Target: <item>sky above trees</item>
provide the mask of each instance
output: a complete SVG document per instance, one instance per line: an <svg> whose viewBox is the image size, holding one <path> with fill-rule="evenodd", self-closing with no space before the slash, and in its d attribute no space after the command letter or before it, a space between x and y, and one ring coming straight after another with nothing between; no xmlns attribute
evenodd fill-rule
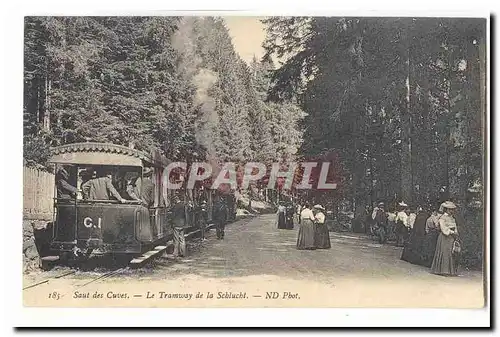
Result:
<svg viewBox="0 0 500 337"><path fill-rule="evenodd" d="M261 43L264 41L266 35L265 30L265 26L259 21L264 17L256 17L226 16L224 18L232 40L235 50L248 65L252 61L254 54L259 60L264 54L264 50Z"/></svg>

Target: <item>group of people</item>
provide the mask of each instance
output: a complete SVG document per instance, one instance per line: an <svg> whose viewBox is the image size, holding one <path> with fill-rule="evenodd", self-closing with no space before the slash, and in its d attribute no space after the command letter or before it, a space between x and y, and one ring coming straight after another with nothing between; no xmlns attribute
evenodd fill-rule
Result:
<svg viewBox="0 0 500 337"><path fill-rule="evenodd" d="M293 229L294 227L294 218L295 210L293 204L290 202L281 202L278 204L277 219L277 225L278 229Z"/></svg>
<svg viewBox="0 0 500 337"><path fill-rule="evenodd" d="M404 201L398 204L399 209L398 213L386 212L383 202L379 204L373 211L371 218L371 235L378 237L380 243L384 243L393 236L397 246L404 246L401 259L410 263L429 267L433 274L455 276L458 272L458 261L461 248L458 234L457 225L454 215L457 206L451 201L442 202L435 210L431 205L418 207L414 213Z"/></svg>
<svg viewBox="0 0 500 337"><path fill-rule="evenodd" d="M298 205L296 210L291 203L279 203L277 215L277 225L278 229L294 229L294 214L296 214L297 222L300 226L299 229L296 247L300 250L331 249L331 245L328 228L325 221L326 219L324 207L318 204L311 208L310 204L306 202L303 206Z"/></svg>
<svg viewBox="0 0 500 337"><path fill-rule="evenodd" d="M111 171L105 168L88 168L80 172L80 190L71 183L70 174L65 166L59 168L56 174L57 199L66 200L77 199L81 194L81 199L88 200L97 200L101 201L112 200L116 200L124 203L128 200L140 201L146 207L151 207L154 202L154 185L151 179L153 171L150 167L144 167L142 178L138 172L129 172L128 177L124 179L123 188L116 188L113 183L113 175Z"/></svg>
<svg viewBox="0 0 500 337"><path fill-rule="evenodd" d="M173 200L172 210L173 226L173 236L174 250L173 255L176 257L185 257L187 253L185 237L185 230L190 227L194 226L199 228L202 241L205 241L208 221L208 201L204 198L199 198L195 205L191 202L185 203L180 197L176 196ZM216 236L218 240L223 240L225 236L225 227L227 223L232 217L233 202L234 198L232 195L228 198L221 194L216 195L212 209L212 220L215 226L216 232ZM189 221L185 216L194 216L194 222Z"/></svg>

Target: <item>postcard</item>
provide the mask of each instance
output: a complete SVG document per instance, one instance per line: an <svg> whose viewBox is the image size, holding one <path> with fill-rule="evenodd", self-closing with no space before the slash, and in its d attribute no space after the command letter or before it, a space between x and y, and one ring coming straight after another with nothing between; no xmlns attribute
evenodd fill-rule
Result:
<svg viewBox="0 0 500 337"><path fill-rule="evenodd" d="M486 166L489 91L487 19L470 17L272 16L199 16L28 16L24 18L23 195L23 303L24 307L79 308L433 308L476 309L486 307L488 294L486 249L489 245Z"/></svg>

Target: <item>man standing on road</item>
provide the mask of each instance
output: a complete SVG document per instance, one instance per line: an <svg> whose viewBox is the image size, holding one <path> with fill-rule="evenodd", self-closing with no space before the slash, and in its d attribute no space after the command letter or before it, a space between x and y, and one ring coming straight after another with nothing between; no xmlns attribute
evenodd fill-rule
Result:
<svg viewBox="0 0 500 337"><path fill-rule="evenodd" d="M183 202L177 196L174 200L174 203L172 207L173 225L173 232L174 250L173 255L177 257L182 257L186 256L186 244L184 235L184 231L186 226L185 206Z"/></svg>
<svg viewBox="0 0 500 337"><path fill-rule="evenodd" d="M225 226L227 218L227 211L226 206L223 199L223 196L219 196L216 201L214 205L214 220L216 228L217 239L221 240L224 239L225 232Z"/></svg>
<svg viewBox="0 0 500 337"><path fill-rule="evenodd" d="M207 203L205 199L206 198L200 198L199 203L196 209L196 217L197 223L201 233L201 240L204 241L206 240L205 237L207 221L208 217L207 211Z"/></svg>

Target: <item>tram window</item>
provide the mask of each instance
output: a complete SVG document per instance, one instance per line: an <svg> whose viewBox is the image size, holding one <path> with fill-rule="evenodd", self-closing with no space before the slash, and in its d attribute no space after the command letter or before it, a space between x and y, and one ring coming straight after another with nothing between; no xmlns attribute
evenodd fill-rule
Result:
<svg viewBox="0 0 500 337"><path fill-rule="evenodd" d="M129 193L130 189L130 184L137 188L137 194L140 196L141 185L140 184L141 167L123 166L118 167L114 166L96 166L82 165L78 167L78 174L77 187L79 191L78 199L89 199L89 192L85 187L85 183L93 178L97 178L98 172L106 172L111 178L113 186L123 199L134 200Z"/></svg>
<svg viewBox="0 0 500 337"><path fill-rule="evenodd" d="M74 199L77 195L77 190L76 167L71 165L56 165L55 171L56 171L55 179L56 187L56 198L61 199Z"/></svg>

